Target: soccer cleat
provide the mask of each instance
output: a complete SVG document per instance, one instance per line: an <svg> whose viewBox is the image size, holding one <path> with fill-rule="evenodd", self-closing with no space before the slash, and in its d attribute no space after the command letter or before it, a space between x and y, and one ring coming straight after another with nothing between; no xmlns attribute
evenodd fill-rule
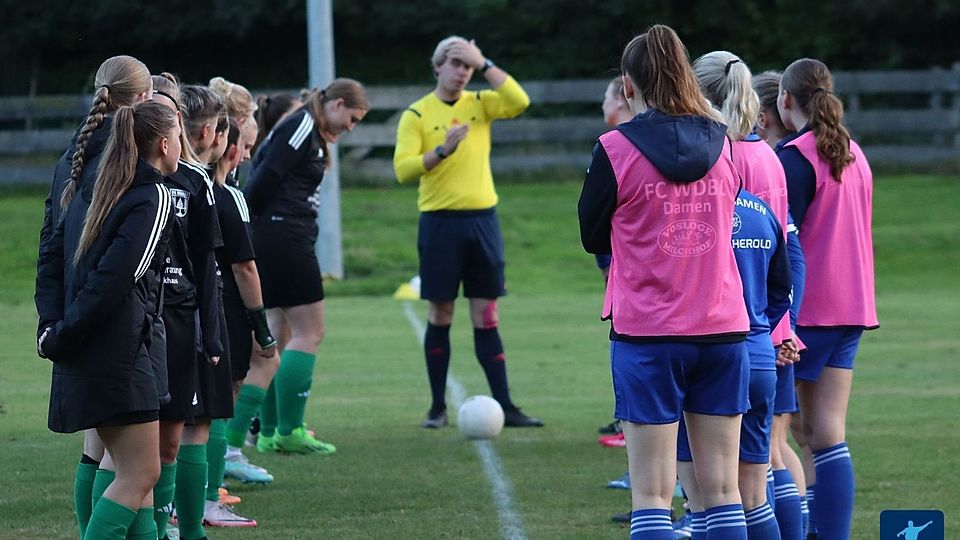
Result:
<svg viewBox="0 0 960 540"><path fill-rule="evenodd" d="M615 420L615 421L607 425L603 426L598 429L598 433L602 435L613 435L621 433L622 429L619 420Z"/></svg>
<svg viewBox="0 0 960 540"><path fill-rule="evenodd" d="M614 448L622 448L626 446L624 435L622 433L614 435L606 435L598 437L598 441L601 446L609 447Z"/></svg>
<svg viewBox="0 0 960 540"><path fill-rule="evenodd" d="M164 534L163 540L180 540L179 530L175 524L168 523L165 529Z"/></svg>
<svg viewBox="0 0 960 540"><path fill-rule="evenodd" d="M617 523L630 523L632 516L632 512L625 512L627 513L615 514L611 517L611 520Z"/></svg>
<svg viewBox="0 0 960 540"><path fill-rule="evenodd" d="M293 430L290 435L284 436L277 434L274 439L274 443L276 447L277 451L284 453L315 454L329 455L336 452L336 447L332 444L320 441L308 434L302 426Z"/></svg>
<svg viewBox="0 0 960 540"><path fill-rule="evenodd" d="M685 512L684 516L673 523L673 532L675 540L692 538L693 530L693 520L691 512Z"/></svg>
<svg viewBox="0 0 960 540"><path fill-rule="evenodd" d="M626 472L620 477L607 483L607 488L631 490L631 486L629 472Z"/></svg>
<svg viewBox="0 0 960 540"><path fill-rule="evenodd" d="M257 524L255 520L237 515L230 507L217 501L205 501L203 521L203 525L213 527L243 528L256 527Z"/></svg>
<svg viewBox="0 0 960 540"><path fill-rule="evenodd" d="M273 482L273 476L264 468L251 464L244 454L240 454L226 458L225 463L224 475L228 477L241 481L242 483L265 484Z"/></svg>
<svg viewBox="0 0 960 540"><path fill-rule="evenodd" d="M256 447L257 451L262 453L277 452L276 441L278 434L274 434L273 436L266 436L261 433L257 438Z"/></svg>
<svg viewBox="0 0 960 540"><path fill-rule="evenodd" d="M231 495L226 488L220 487L218 489L219 501L223 504L232 506L238 504L242 502L241 498L235 495Z"/></svg>
<svg viewBox="0 0 960 540"><path fill-rule="evenodd" d="M543 427L544 423L540 419L526 415L519 408L513 407L512 408L504 410L504 425L507 427Z"/></svg>
<svg viewBox="0 0 960 540"><path fill-rule="evenodd" d="M421 423L421 427L431 429L438 429L448 425L448 417L445 409L438 412L436 412L432 408L427 414L427 418Z"/></svg>

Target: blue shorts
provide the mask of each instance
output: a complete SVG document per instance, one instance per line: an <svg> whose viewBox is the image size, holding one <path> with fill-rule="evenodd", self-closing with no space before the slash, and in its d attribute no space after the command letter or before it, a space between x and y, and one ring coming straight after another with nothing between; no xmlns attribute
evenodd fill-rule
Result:
<svg viewBox="0 0 960 540"><path fill-rule="evenodd" d="M714 344L683 342L637 343L611 340L611 363L616 404L614 418L639 424L667 424L679 421L684 411L710 415L739 415L748 409L749 362L745 342Z"/></svg>
<svg viewBox="0 0 960 540"><path fill-rule="evenodd" d="M776 384L776 372L771 370L750 370L749 394L750 408L743 416L741 425L739 459L746 463L764 464L769 461L769 457L774 395ZM677 460L689 462L693 460L685 423L682 419L678 433L677 454Z"/></svg>
<svg viewBox="0 0 960 540"><path fill-rule="evenodd" d="M838 327L834 328L812 327L797 327L796 332L807 348L801 353L800 360L795 367L795 379L806 381L817 381L824 367L847 369L853 369L855 356L863 330L863 327Z"/></svg>
<svg viewBox="0 0 960 540"><path fill-rule="evenodd" d="M462 280L464 296L470 298L497 298L506 295L504 267L504 245L495 210L491 208L487 210L465 211L442 211L421 213L418 233L419 273L421 280L420 298L436 302L447 302L456 298Z"/></svg>
<svg viewBox="0 0 960 540"><path fill-rule="evenodd" d="M796 394L794 372L794 364L790 364L782 366L778 366L776 371L777 375L776 396L775 394L774 411L774 415L789 414L796 413L799 409Z"/></svg>
<svg viewBox="0 0 960 540"><path fill-rule="evenodd" d="M604 269L609 268L611 263L612 255L608 254L599 254L595 256L596 266L600 269Z"/></svg>

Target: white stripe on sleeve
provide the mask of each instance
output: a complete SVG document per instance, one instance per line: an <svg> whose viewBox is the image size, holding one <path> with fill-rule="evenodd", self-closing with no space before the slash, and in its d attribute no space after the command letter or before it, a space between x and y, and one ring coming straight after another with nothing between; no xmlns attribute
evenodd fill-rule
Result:
<svg viewBox="0 0 960 540"><path fill-rule="evenodd" d="M295 149L299 149L301 145L314 127L314 120L309 112L305 112L304 117L297 129L288 141L288 144Z"/></svg>
<svg viewBox="0 0 960 540"><path fill-rule="evenodd" d="M166 225L171 206L171 197L169 192L166 187L160 184L155 184L158 191L159 201L154 223L143 254L134 275L134 281L138 281L145 273L149 266Z"/></svg>

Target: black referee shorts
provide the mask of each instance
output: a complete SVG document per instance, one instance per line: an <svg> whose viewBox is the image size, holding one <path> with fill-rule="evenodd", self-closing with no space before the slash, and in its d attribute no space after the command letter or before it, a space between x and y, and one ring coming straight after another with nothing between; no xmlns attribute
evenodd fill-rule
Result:
<svg viewBox="0 0 960 540"><path fill-rule="evenodd" d="M420 217L418 239L418 250L420 259L419 272L421 279L421 298L436 302L452 301L458 296L459 284L463 281L463 295L468 298L497 298L506 295L504 268L504 245L495 209L481 210L423 212Z"/></svg>

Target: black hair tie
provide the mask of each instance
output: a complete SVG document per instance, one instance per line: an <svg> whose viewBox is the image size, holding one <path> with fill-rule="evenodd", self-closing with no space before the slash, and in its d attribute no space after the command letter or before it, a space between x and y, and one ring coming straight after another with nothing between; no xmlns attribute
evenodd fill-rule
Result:
<svg viewBox="0 0 960 540"><path fill-rule="evenodd" d="M742 61L739 59L733 59L726 63L725 70L725 75L729 74L729 72L733 64L739 63Z"/></svg>
<svg viewBox="0 0 960 540"><path fill-rule="evenodd" d="M178 112L180 109L178 101L174 99L171 95L163 91L158 90L154 90L153 92L154 94L158 94L163 96L170 100L174 105L174 106Z"/></svg>

